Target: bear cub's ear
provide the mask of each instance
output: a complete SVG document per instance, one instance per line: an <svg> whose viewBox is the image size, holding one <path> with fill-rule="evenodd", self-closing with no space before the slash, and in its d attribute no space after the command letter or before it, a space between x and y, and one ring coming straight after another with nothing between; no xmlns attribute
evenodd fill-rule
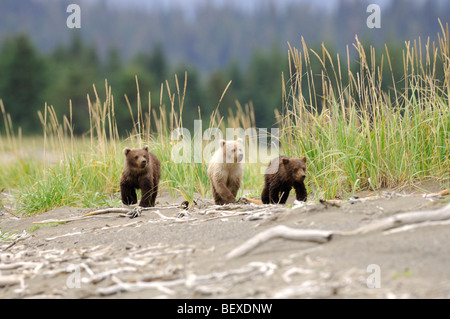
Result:
<svg viewBox="0 0 450 319"><path fill-rule="evenodd" d="M290 161L290 159L288 158L284 158L283 157L282 162L284 165L288 165Z"/></svg>
<svg viewBox="0 0 450 319"><path fill-rule="evenodd" d="M149 149L148 145L145 145L143 149L146 151L150 150Z"/></svg>
<svg viewBox="0 0 450 319"><path fill-rule="evenodd" d="M126 155L124 156L128 155L128 154L131 150L129 148L124 148L123 151L123 153Z"/></svg>
<svg viewBox="0 0 450 319"><path fill-rule="evenodd" d="M307 162L307 158L305 157L304 157L300 160L303 161L305 164Z"/></svg>

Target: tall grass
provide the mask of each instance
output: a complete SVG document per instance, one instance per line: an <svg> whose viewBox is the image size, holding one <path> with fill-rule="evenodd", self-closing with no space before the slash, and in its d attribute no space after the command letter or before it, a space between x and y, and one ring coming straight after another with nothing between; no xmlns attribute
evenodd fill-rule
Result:
<svg viewBox="0 0 450 319"><path fill-rule="evenodd" d="M322 52L309 51L303 40L303 52L290 47L291 83L283 114L277 115L283 131L282 139L286 153L295 156L304 154L310 159L308 167L309 171L310 187L322 197L341 197L361 190L413 186L420 181L431 179L448 187L450 176L450 56L448 24L445 29L441 24L442 30L437 47L428 41L423 56L420 38L419 45L407 42L403 54L405 88L396 88L391 62L387 46L382 56L380 65L376 64L375 48L369 47L370 57L357 38L354 46L358 54L360 70L354 74L350 69L342 70L338 55L338 65L333 64L333 59L323 45ZM318 59L323 67L320 77L323 95L313 104L308 105L302 89L307 85L309 96L317 97L311 64L312 57ZM381 90L382 72L391 72L394 85L394 97ZM435 77L438 58L442 61L445 77L442 84ZM343 71L348 73L349 82L345 87L342 78ZM388 70L383 70L383 62L387 60ZM346 60L350 60L349 49ZM327 70L325 65L332 65ZM297 145L292 148L286 145Z"/></svg>
<svg viewBox="0 0 450 319"><path fill-rule="evenodd" d="M114 98L111 93L111 89L105 80L105 95L102 100L93 86L93 99L88 93L87 100L89 113L90 131L83 137L74 137L73 132L71 105L69 115L59 120L53 107L46 104L43 111L38 113L43 129L43 137L38 139L37 154L36 147L29 148L30 142L15 134L10 118L0 99L0 104L5 124L5 136L0 138L0 151L7 155L0 167L1 176L0 181L2 186L12 189L18 204L16 209L22 213L31 214L39 213L59 206L76 206L87 207L120 205L119 194L119 179L124 163L124 155L122 151L124 147L142 147L148 143L151 151L161 160L162 170L161 189L167 190L173 195L180 195L192 203L195 192L204 195L210 190L206 170L206 163L186 163L174 164L171 157L172 146L171 133L174 129L182 127L182 115L187 83L187 73L182 88L175 75L176 90L173 94L167 80L161 87L160 105L155 110L150 103L151 99L150 92L148 98L149 103L145 111L143 106L137 77L136 76L137 98L137 105L131 105L127 96L125 97L133 124L133 129L125 139L120 139L115 118ZM216 121L224 128L219 112L211 118L210 128ZM168 98L170 111L163 101L164 96Z"/></svg>
<svg viewBox="0 0 450 319"><path fill-rule="evenodd" d="M412 186L421 181L432 180L448 188L450 179L450 101L450 54L448 25L442 31L437 45L428 41L423 51L421 43L406 43L403 53L404 87L397 87L387 47L378 60L373 48L364 48L357 38L354 45L360 67L357 71L341 68L352 59L348 48L346 60L332 58L324 45L320 53L309 49L302 38L302 51L291 47L289 51L290 77L288 83L283 83L282 110L275 113L281 133L281 153L291 156L308 156L307 188L312 198L344 197L363 190ZM93 86L93 94L87 94L90 129L83 137L74 137L71 107L68 115L59 120L54 109L47 104L39 115L43 129L43 136L35 139L21 138L20 129L16 131L1 101L0 106L5 130L0 137L1 164L0 169L0 190L10 189L16 201L16 209L22 213L35 214L60 206L94 207L120 205L118 184L124 160L122 149L126 147L143 147L146 143L162 163L161 188L192 202L197 194L211 197L209 182L206 172L207 163L174 163L171 156L174 143L171 139L171 131L183 126L184 101L188 86L187 73L182 84L175 75L175 87L171 88L167 81L161 85L159 106L151 105L151 92L141 95L139 84L136 76L137 105L131 105L126 95L130 117L134 124L132 132L124 139L120 137L115 117L115 105L111 90L105 80L105 96L100 97ZM222 112L221 101L227 90L227 86L213 113L207 117L208 128L218 127L224 132L226 127L247 129L256 125L253 105L236 103L236 108ZM259 195L262 189L263 177L258 164L246 164L243 186L239 196L250 190L250 195ZM383 72L391 72L394 88L390 93L381 90ZM438 60L442 61L445 77L442 83L437 80L436 69ZM322 74L313 74L312 59L318 60L322 66ZM345 84L344 71L349 79ZM197 141L193 135L191 145Z"/></svg>

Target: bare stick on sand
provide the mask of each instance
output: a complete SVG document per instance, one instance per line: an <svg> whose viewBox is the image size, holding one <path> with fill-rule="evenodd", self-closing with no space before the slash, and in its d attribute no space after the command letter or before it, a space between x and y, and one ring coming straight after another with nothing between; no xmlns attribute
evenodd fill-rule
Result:
<svg viewBox="0 0 450 319"><path fill-rule="evenodd" d="M274 238L280 238L301 241L309 241L321 243L325 243L331 240L333 235L351 236L386 230L399 227L405 225L416 224L431 221L441 221L450 219L450 204L439 209L430 211L416 211L404 213L400 213L386 218L381 219L372 223L347 232L304 229L296 229L281 225L270 228L256 235L228 253L225 258L229 259L236 258L244 255L260 245Z"/></svg>
<svg viewBox="0 0 450 319"><path fill-rule="evenodd" d="M268 229L256 235L241 245L229 252L226 257L228 259L239 257L244 255L258 246L272 239L277 238L282 238L291 240L304 241L310 241L314 242L323 243L331 240L333 232L329 231L296 229L281 225Z"/></svg>

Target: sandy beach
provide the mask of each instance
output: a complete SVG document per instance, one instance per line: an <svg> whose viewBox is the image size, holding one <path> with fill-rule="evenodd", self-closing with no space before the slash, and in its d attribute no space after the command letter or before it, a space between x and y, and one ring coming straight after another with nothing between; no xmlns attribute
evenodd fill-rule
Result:
<svg viewBox="0 0 450 319"><path fill-rule="evenodd" d="M182 208L183 198L171 198L168 194L158 197L156 208L142 212L138 218L121 217L117 212L79 218L95 210L64 207L32 217L17 218L5 211L0 212L0 228L4 237L0 244L0 298L285 298L450 298L450 249L448 245L450 223L446 220L415 223L414 227L404 226L351 234L356 230L398 214L414 211L436 211L448 205L448 196L424 197L416 194L381 192L376 196L342 201L293 205L292 196L286 205L259 205L244 203L216 207L211 200L197 197L196 205L188 210ZM296 230L313 230L330 231L331 235L323 241L290 239L277 236L261 242L240 256L232 256L231 252L254 237L280 225Z"/></svg>

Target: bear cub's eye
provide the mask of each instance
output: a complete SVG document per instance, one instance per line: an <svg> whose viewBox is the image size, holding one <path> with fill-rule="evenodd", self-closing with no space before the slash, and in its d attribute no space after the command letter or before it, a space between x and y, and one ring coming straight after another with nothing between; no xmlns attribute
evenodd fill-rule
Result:
<svg viewBox="0 0 450 319"><path fill-rule="evenodd" d="M135 156L135 160L139 159L138 158L138 156Z"/></svg>

